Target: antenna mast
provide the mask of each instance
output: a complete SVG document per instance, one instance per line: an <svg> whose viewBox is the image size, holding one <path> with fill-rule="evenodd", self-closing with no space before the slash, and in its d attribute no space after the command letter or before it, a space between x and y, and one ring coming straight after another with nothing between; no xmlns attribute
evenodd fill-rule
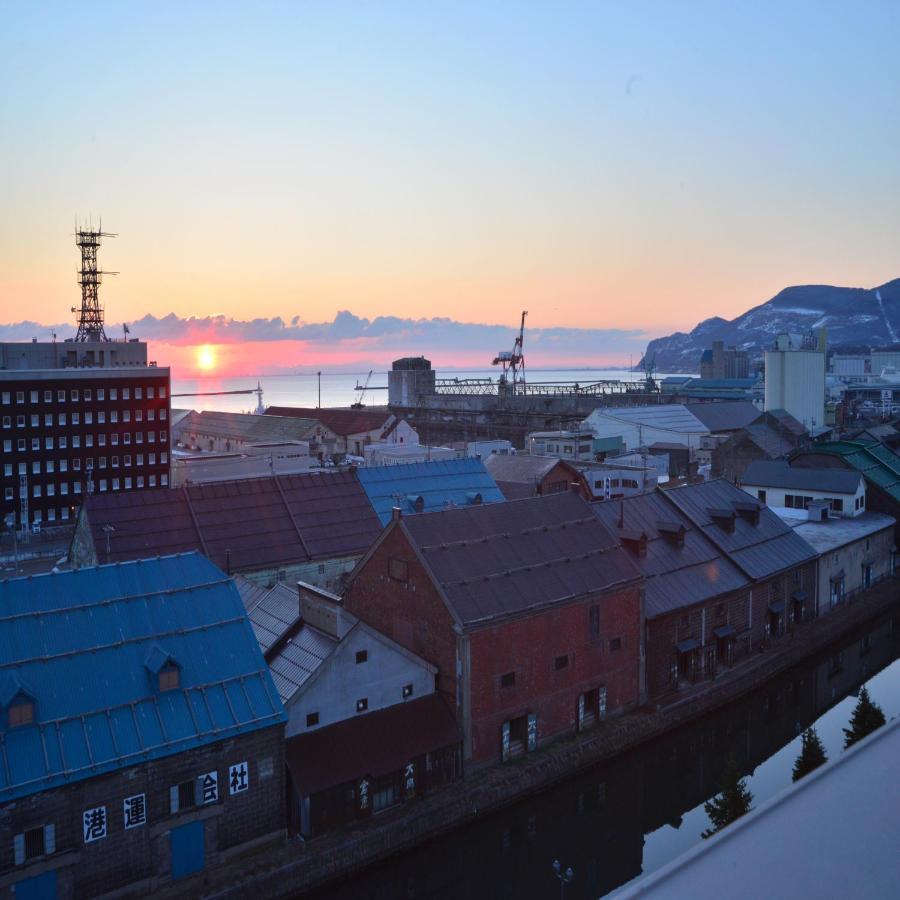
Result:
<svg viewBox="0 0 900 900"><path fill-rule="evenodd" d="M97 256L103 237L115 237L115 234L102 232L102 223L99 229L77 227L75 232L76 244L80 249L82 258L78 281L82 289L82 301L80 310L76 307L72 307L72 312L78 312L78 330L75 340L79 342L110 340L105 336L103 311L99 299L99 288L104 274L114 275L119 273L113 272L104 272L98 268Z"/></svg>

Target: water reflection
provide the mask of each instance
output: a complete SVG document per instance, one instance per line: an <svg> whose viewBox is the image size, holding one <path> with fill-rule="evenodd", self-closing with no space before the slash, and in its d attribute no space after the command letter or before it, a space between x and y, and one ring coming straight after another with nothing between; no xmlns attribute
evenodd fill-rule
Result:
<svg viewBox="0 0 900 900"><path fill-rule="evenodd" d="M848 698L864 681L889 718L900 711L900 663L891 665L898 655L898 632L889 616L852 633L829 653L816 657L723 710L608 764L604 764L479 823L356 875L353 879L316 894L317 900L397 900L446 900L462 898L555 898L560 889L551 867L554 858L575 870L575 880L566 890L566 898L596 898L661 865L700 841L700 833L709 824L702 804L719 790L729 753L735 756L758 805L789 784L802 730L815 722L830 759L840 754L843 743L842 727L847 723L854 701Z"/></svg>

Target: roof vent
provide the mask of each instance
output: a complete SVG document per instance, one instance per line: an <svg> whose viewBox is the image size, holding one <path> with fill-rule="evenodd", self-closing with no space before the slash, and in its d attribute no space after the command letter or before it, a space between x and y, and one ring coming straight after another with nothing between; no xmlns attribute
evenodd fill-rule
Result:
<svg viewBox="0 0 900 900"><path fill-rule="evenodd" d="M735 513L733 509L711 508L707 510L708 514L714 523L728 533L733 533L735 525Z"/></svg>
<svg viewBox="0 0 900 900"><path fill-rule="evenodd" d="M481 492L468 492L466 495L466 500L469 505L481 505L483 502L483 498Z"/></svg>
<svg viewBox="0 0 900 900"><path fill-rule="evenodd" d="M658 521L656 524L660 534L667 542L676 547L684 547L686 529L683 524L675 522L665 521Z"/></svg>
<svg viewBox="0 0 900 900"><path fill-rule="evenodd" d="M731 504L739 516L754 526L759 525L760 509L760 505L752 501L735 501Z"/></svg>
<svg viewBox="0 0 900 900"><path fill-rule="evenodd" d="M423 495L407 495L406 499L413 511L417 513L420 513L424 510L425 502Z"/></svg>
<svg viewBox="0 0 900 900"><path fill-rule="evenodd" d="M647 536L645 532L641 531L619 530L619 537L624 547L634 554L640 557L645 557L647 553Z"/></svg>

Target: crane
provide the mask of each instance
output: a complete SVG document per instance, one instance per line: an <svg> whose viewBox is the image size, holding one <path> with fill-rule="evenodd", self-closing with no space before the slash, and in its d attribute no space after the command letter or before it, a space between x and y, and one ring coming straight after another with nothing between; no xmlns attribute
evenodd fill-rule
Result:
<svg viewBox="0 0 900 900"><path fill-rule="evenodd" d="M351 408L360 409L365 406L364 400L366 392L368 389L370 380L373 374L373 370L370 370L361 388L358 396L356 402L351 404Z"/></svg>
<svg viewBox="0 0 900 900"><path fill-rule="evenodd" d="M500 384L507 384L508 378L513 384L525 381L525 365L523 349L525 319L528 311L522 311L519 332L515 339L512 351L500 351L491 364L502 366L502 372L499 380Z"/></svg>

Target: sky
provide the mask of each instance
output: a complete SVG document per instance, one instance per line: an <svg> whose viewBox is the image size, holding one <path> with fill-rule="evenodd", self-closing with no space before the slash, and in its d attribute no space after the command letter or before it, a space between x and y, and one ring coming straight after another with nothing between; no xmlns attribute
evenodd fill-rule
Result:
<svg viewBox="0 0 900 900"><path fill-rule="evenodd" d="M540 361L620 362L654 336L687 329L713 314L732 318L791 284L820 283L870 287L900 276L900 2L784 2L348 2L7 4L0 40L0 322L65 323L79 300L74 224L91 218L119 236L104 245L100 261L120 274L101 288L110 323L164 317L334 325L342 311L370 323L382 318L502 325L507 344L525 308L530 328L588 330L576 355L549 348ZM407 325L376 345L280 340L276 356L310 362L423 352L421 331ZM439 351L466 366L476 357L475 344ZM197 340L187 327L171 343Z"/></svg>

